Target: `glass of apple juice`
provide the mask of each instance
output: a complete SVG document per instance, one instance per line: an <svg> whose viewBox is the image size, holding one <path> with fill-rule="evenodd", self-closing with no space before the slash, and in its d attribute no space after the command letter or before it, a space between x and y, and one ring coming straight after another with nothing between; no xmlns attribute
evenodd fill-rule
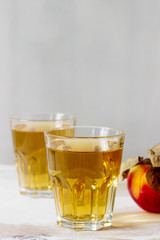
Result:
<svg viewBox="0 0 160 240"><path fill-rule="evenodd" d="M75 125L76 117L62 113L47 113L41 114L37 114L27 114L11 116L10 121L12 133L14 152L16 165L19 184L20 193L34 197L52 197L53 195L52 186L48 172L48 169L45 144L44 131L52 128L54 133L57 134L57 128ZM65 134L65 129L62 135Z"/></svg>
<svg viewBox="0 0 160 240"><path fill-rule="evenodd" d="M106 227L111 226L117 184L120 171L125 132L116 129L104 127L67 126L58 128L56 134L54 130L45 131L45 137L47 152L48 167L49 173L53 187L54 199L58 225L60 225L79 230L97 230Z"/></svg>

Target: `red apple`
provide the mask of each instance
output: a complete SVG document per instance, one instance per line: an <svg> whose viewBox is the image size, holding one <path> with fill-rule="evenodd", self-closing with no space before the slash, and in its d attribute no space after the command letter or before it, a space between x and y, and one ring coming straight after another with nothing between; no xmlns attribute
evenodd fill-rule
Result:
<svg viewBox="0 0 160 240"><path fill-rule="evenodd" d="M122 179L128 178L127 179L127 184L129 192L132 197L137 204L143 209L150 212L160 213L160 143L159 143L152 148L147 150L148 153L150 158L143 159L145 158L141 157L134 157L130 158L124 162L123 161L122 168Z"/></svg>
<svg viewBox="0 0 160 240"><path fill-rule="evenodd" d="M150 212L160 213L160 194L159 190L160 184L160 180L159 169L157 168L153 168L152 165L143 165L139 164L132 167L131 168L128 173L127 180L127 184L129 192L132 197L137 204L143 209ZM158 174L156 174L156 179L158 176L158 181L157 178L155 182L154 178L155 176L154 171L155 169L158 170ZM146 175L147 173L148 171L148 176ZM159 184L159 186L156 185ZM155 190L159 189L158 190L158 191Z"/></svg>

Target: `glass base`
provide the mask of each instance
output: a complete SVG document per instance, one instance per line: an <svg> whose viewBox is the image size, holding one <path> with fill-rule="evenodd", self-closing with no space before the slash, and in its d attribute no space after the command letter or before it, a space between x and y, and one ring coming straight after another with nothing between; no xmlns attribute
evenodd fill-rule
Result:
<svg viewBox="0 0 160 240"><path fill-rule="evenodd" d="M62 219L57 219L57 224L60 226L62 226L76 230L83 230L87 231L94 230L94 231L102 229L102 228L106 228L111 226L112 224L111 220L108 220L104 219L106 220L96 221L90 221L92 222L88 221L84 222L80 221L71 221L61 218Z"/></svg>
<svg viewBox="0 0 160 240"><path fill-rule="evenodd" d="M20 188L20 192L23 196L24 195L34 198L53 198L53 191L51 190L31 190L23 188Z"/></svg>

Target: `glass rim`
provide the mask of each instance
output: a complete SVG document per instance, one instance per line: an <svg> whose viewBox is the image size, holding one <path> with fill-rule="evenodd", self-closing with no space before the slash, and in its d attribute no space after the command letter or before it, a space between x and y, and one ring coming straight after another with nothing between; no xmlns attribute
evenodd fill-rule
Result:
<svg viewBox="0 0 160 240"><path fill-rule="evenodd" d="M44 131L44 135L47 137L56 137L64 139L106 139L116 137L125 136L125 132L122 130L114 128L109 127L95 126L68 126L64 127L60 127L55 129L56 128L54 128ZM53 131L57 130L55 131L62 130L71 129L74 128L80 128L78 129L83 128L90 128L105 129L117 131L120 133L116 134L115 134L107 136L90 137L80 137L66 136L62 136L55 134L53 134L49 133Z"/></svg>
<svg viewBox="0 0 160 240"><path fill-rule="evenodd" d="M10 120L16 120L30 122L30 121L37 122L47 121L48 122L53 122L69 120L75 120L76 118L76 116L69 114L68 114L61 112L41 112L33 113L29 113L25 112L27 113L18 114L14 114L10 115ZM49 116L57 115L59 114L63 116L61 119L49 119ZM32 120L32 116L42 116L40 115L44 116L48 116L48 119L43 119L43 116L42 119L38 119L34 118Z"/></svg>

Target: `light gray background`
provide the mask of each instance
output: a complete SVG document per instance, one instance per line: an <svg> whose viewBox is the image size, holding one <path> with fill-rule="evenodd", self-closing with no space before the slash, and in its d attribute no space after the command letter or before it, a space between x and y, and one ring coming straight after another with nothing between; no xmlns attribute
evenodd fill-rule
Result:
<svg viewBox="0 0 160 240"><path fill-rule="evenodd" d="M147 155L145 150L160 142L160 23L160 1L148 0L43 0L0 0L0 115L0 163L14 163L9 122L9 114L23 112L40 112L57 111L76 114L79 125L91 125L108 126L123 129L126 133L126 137L123 160L132 155Z"/></svg>

